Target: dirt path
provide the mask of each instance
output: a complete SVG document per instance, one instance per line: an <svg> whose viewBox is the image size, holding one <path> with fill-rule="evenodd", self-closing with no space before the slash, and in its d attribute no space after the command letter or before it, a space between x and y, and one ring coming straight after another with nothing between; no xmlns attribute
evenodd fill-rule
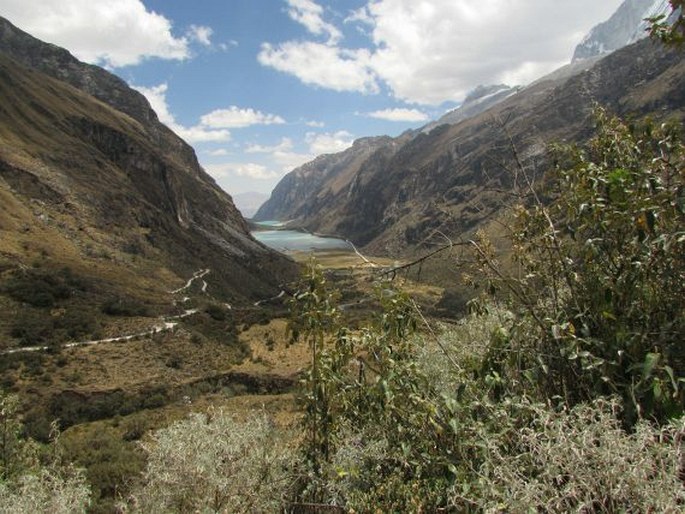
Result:
<svg viewBox="0 0 685 514"><path fill-rule="evenodd" d="M180 315L160 317L156 324L146 331L114 337L94 340L71 342L61 345L62 348L70 348L96 345L106 343L117 343L130 341L136 339L154 336L154 335L174 330L178 324L178 321L197 313L199 309L187 309ZM192 277L188 280L184 286L169 292L172 294L179 294L189 289L196 280L202 279L201 292L207 294L208 283L204 278L212 271L209 269L202 269L195 272ZM47 346L30 346L0 351L0 355L7 355L21 353L47 351L51 348ZM268 302L282 298L287 293L282 290L277 296L253 303L257 307ZM191 299L188 297L183 297L179 303L185 303ZM226 303L225 308L232 309L231 305Z"/></svg>
<svg viewBox="0 0 685 514"><path fill-rule="evenodd" d="M153 327L146 331L115 337L93 340L71 342L61 345L62 348L69 348L98 345L104 343L112 343L125 342L140 338L149 337L173 330L178 325L178 321L197 313L199 309L188 309L182 314L173 316L161 317ZM29 346L25 347L11 349L0 352L0 355L7 355L21 353L26 353L47 351L51 348L47 346ZM209 269L203 269L195 272L183 287L170 292L173 294L178 294L190 288L195 280L202 279L212 271ZM201 291L205 294L208 286L207 282L203 280ZM185 303L190 298L184 297L182 303Z"/></svg>

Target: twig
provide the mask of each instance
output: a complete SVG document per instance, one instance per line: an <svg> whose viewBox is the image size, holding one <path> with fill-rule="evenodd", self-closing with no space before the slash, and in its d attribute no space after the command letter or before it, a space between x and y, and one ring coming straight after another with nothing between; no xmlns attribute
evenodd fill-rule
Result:
<svg viewBox="0 0 685 514"><path fill-rule="evenodd" d="M450 243L442 246L439 248L415 260L403 265L399 266L380 272L377 276L382 277L388 275L392 275L394 276L397 272L420 264L434 256L446 250L451 249L456 246L467 246L470 244L467 242L459 242L455 243L450 240Z"/></svg>

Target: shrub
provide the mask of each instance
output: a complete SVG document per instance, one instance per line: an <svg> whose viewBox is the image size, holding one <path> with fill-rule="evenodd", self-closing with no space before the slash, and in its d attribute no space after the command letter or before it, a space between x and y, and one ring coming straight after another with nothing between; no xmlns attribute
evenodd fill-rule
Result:
<svg viewBox="0 0 685 514"><path fill-rule="evenodd" d="M209 304L208 306L193 315L183 318L181 322L191 335L191 343L199 345L209 341L221 344L233 350L232 362L240 362L251 354L249 345L238 337L237 324L233 316L233 312L218 304Z"/></svg>
<svg viewBox="0 0 685 514"><path fill-rule="evenodd" d="M263 414L255 415L243 423L222 412L207 414L197 414L154 433L151 441L143 444L148 454L148 465L144 477L144 484L132 495L134 500L128 507L133 512L155 513L182 512L277 512L291 485L291 469L294 463L294 456L287 443Z"/></svg>
<svg viewBox="0 0 685 514"><path fill-rule="evenodd" d="M78 427L75 433L65 433L61 440L65 456L84 469L87 480L92 489L95 503L100 504L114 501L118 495L126 493L135 477L141 473L145 465L144 455L135 444L127 442L120 437L117 431L108 426L99 425L95 427Z"/></svg>
<svg viewBox="0 0 685 514"><path fill-rule="evenodd" d="M0 483L13 479L19 476L33 464L34 452L30 444L21 436L23 428L19 420L18 413L19 401L17 395L7 395L0 390Z"/></svg>
<svg viewBox="0 0 685 514"><path fill-rule="evenodd" d="M98 331L99 327L94 314L90 309L84 308L68 308L61 315L54 318L54 329L53 340L61 342L66 341L75 341L94 334Z"/></svg>
<svg viewBox="0 0 685 514"><path fill-rule="evenodd" d="M105 301L101 306L101 312L110 316L131 317L136 317L138 316L145 317L150 315L149 308L143 303L131 298L114 297Z"/></svg>
<svg viewBox="0 0 685 514"><path fill-rule="evenodd" d="M17 415L18 401L16 396L6 395L0 391L0 512L23 514L31 514L37 512L47 512L61 514L70 514L74 512L84 512L89 503L90 493L82 471L61 462L61 452L53 430L50 453L46 453L48 463L44 466L39 466L37 444L22 437L23 428Z"/></svg>
<svg viewBox="0 0 685 514"><path fill-rule="evenodd" d="M76 512L85 512L90 502L90 491L81 471L71 468L65 468L58 470L47 468L43 468L34 473L24 475L14 483L0 483L0 512L19 514L49 513L54 514L72 514Z"/></svg>
<svg viewBox="0 0 685 514"><path fill-rule="evenodd" d="M205 311L213 320L218 321L225 321L230 317L230 312L225 306L215 303L210 303L205 307Z"/></svg>
<svg viewBox="0 0 685 514"><path fill-rule="evenodd" d="M534 406L535 415L532 423L518 432L508 446L499 438L484 439L489 451L488 458L478 471L482 481L476 494L463 494L457 485L453 490L452 504L463 508L466 504L488 512L503 511L515 513L544 512L680 512L685 504L685 490L678 476L678 463L685 455L677 442L685 435L684 418L658 429L644 421L637 424L632 432L625 432L617 416L620 406L616 401L599 400L589 404L582 404L569 411L558 412L542 406Z"/></svg>
<svg viewBox="0 0 685 514"><path fill-rule="evenodd" d="M348 509L366 511L369 505L380 511L389 512L405 509L416 511L433 511L446 504L445 492L452 478L449 466L454 457L449 451L454 447L440 397L417 363L418 340L412 337L418 319L416 307L408 296L387 283L380 284L377 291L382 310L372 324L353 334L340 326L335 293L328 290L325 278L313 265L306 273L302 288L294 296L291 332L308 340L312 353L312 365L305 377L302 397L305 433L302 449L308 473L298 499L306 502L335 503Z"/></svg>
<svg viewBox="0 0 685 514"><path fill-rule="evenodd" d="M26 347L47 345L52 340L54 325L52 317L46 312L29 309L23 309L17 316L11 329L10 334L13 338L17 339L20 345Z"/></svg>
<svg viewBox="0 0 685 514"><path fill-rule="evenodd" d="M569 405L604 395L618 394L624 399L626 423L633 423L640 417L654 417L661 420L682 414L685 403L685 347L681 344L685 337L685 177L685 148L678 128L662 125L629 126L601 109L597 111L598 131L585 149L566 147L557 148L554 188L545 192L553 199L550 205L542 201L531 185L527 202L517 207L512 239L520 273L514 276L503 271L485 239L476 244L490 288L508 292L512 309L517 315L505 336L494 342L485 368L505 379L507 388L534 393L545 399L560 398Z"/></svg>
<svg viewBox="0 0 685 514"><path fill-rule="evenodd" d="M353 512L464 512L469 511L556 512L675 511L682 507L685 493L677 477L685 473L685 456L679 442L685 437L684 418L661 427L641 421L630 431L623 428L621 400L578 402L572 410L534 402L521 388L510 388L511 379L495 371L493 354L510 344L510 326L518 319L515 313L487 304L458 324L444 325L443 332L412 333L419 314L410 298L384 284L379 290L383 310L374 324L353 334L337 326L334 297L316 271L308 271L304 291L295 295L293 328L310 341L312 349L312 368L305 377L303 396L305 434L300 445L306 467L297 496L298 501L339 506Z"/></svg>
<svg viewBox="0 0 685 514"><path fill-rule="evenodd" d="M87 288L84 280L74 275L68 267L60 270L36 269L18 270L4 283L4 291L15 300L40 308L51 308L60 301L68 299L77 291L83 291Z"/></svg>

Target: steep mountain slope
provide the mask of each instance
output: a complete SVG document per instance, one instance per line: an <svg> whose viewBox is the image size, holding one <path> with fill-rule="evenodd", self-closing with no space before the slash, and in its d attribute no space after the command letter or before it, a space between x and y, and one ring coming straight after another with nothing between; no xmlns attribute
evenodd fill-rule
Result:
<svg viewBox="0 0 685 514"><path fill-rule="evenodd" d="M394 153L404 142L412 137L411 133L407 133L397 139L386 136L371 138L363 138L355 141L352 147L340 153L322 155L286 175L275 188L270 197L259 209L253 218L257 220L282 220L318 218L325 217L331 200L344 192L354 188L354 182L363 164L373 155L378 152L388 154Z"/></svg>
<svg viewBox="0 0 685 514"><path fill-rule="evenodd" d="M627 114L683 117L685 105L685 65L680 52L666 49L647 39L606 57L587 70L569 77L564 73L541 80L496 105L484 113L451 126L443 125L426 134L421 133L388 151L389 145L375 151L362 163L355 163L355 168L337 172L348 176L347 186L341 189L324 180L313 185L292 180L307 167L310 175L316 175L317 160L287 176L277 190L283 199L272 212L310 230L341 235L372 251L397 255L418 249L431 237L443 240L441 234L457 237L496 215L505 203L514 178L507 170L513 166L511 141L531 173L541 168L546 144L553 141L580 141L591 131L591 111L595 101L620 114ZM325 208L311 209L321 203L320 199L326 199ZM289 190L285 187L289 182L296 187ZM291 199L305 199L294 203Z"/></svg>
<svg viewBox="0 0 685 514"><path fill-rule="evenodd" d="M644 19L671 12L668 0L625 0L614 14L606 21L594 27L590 32L576 48L573 57L574 61L593 57L614 51L645 37L647 25Z"/></svg>
<svg viewBox="0 0 685 514"><path fill-rule="evenodd" d="M167 291L184 282L197 269L210 268L212 294L238 303L271 294L281 281L293 277L294 264L255 241L229 196L202 170L191 147L160 123L144 97L113 75L97 67L81 63L64 50L38 41L0 18L0 228L2 234L0 279L9 277L16 269L37 264L53 270L65 265L103 281L102 289L113 288L132 295Z"/></svg>
<svg viewBox="0 0 685 514"><path fill-rule="evenodd" d="M61 428L180 401L240 383L239 391L270 391L273 383L292 383L288 376L280 382L256 373L237 373L233 367L251 354L249 344L239 339L239 330L270 315L254 306L255 301L276 296L282 283L296 278L296 263L256 242L230 198L199 166L193 149L160 123L144 97L104 70L80 63L64 50L41 43L0 18L0 387L17 393L21 399L26 429L33 436L47 441L52 420L59 419Z"/></svg>

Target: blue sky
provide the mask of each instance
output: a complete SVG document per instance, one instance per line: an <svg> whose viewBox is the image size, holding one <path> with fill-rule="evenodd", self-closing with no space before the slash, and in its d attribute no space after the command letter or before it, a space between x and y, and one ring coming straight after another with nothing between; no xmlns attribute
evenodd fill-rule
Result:
<svg viewBox="0 0 685 514"><path fill-rule="evenodd" d="M162 120L193 145L204 168L231 194L253 191L268 193L284 174L320 154L344 150L356 138L383 134L394 135L422 125L457 106L467 93L480 84L525 84L566 63L583 35L614 12L622 0L112 0L0 0L0 14L36 37L63 46L79 58L108 68L146 95Z"/></svg>

